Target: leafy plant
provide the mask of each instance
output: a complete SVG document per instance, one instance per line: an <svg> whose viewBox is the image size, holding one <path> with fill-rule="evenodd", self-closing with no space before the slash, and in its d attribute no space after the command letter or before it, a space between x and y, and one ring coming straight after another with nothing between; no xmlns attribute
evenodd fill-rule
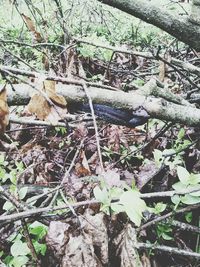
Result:
<svg viewBox="0 0 200 267"><path fill-rule="evenodd" d="M36 221L30 225L29 226L29 233L33 235L34 236L33 240L33 244L37 254L40 254L44 256L46 252L46 244L40 242L40 240L42 240L46 234L47 232L47 227L43 224L39 222Z"/></svg>
<svg viewBox="0 0 200 267"><path fill-rule="evenodd" d="M182 196L177 195L172 197L172 202L177 205L180 203L186 204L189 205L200 203L200 174L189 173L184 167L180 166L178 166L177 169L177 173L179 180L179 182L175 183L172 187L179 193L187 191L191 191L190 192L185 194Z"/></svg>
<svg viewBox="0 0 200 267"><path fill-rule="evenodd" d="M160 223L159 223L156 228L156 230L158 238L161 238L165 240L173 240L172 233L172 229L170 225L165 223L166 224Z"/></svg>
<svg viewBox="0 0 200 267"><path fill-rule="evenodd" d="M145 201L141 199L140 194L137 189L129 189L127 192L122 189L114 187L110 189L109 189L104 186L102 190L98 186L94 188L94 194L95 198L101 202L102 204L101 210L107 213L111 210L113 212L117 214L117 213L122 212L126 212L127 216L131 219L130 220L136 224L136 226L140 226L143 215L142 217L143 212L147 209L147 207ZM112 203L112 200L116 200L114 199L119 198L119 200Z"/></svg>
<svg viewBox="0 0 200 267"><path fill-rule="evenodd" d="M12 184L16 184L17 182L17 176L24 170L24 166L22 162L15 162L16 167L10 166L7 160L6 160L4 155L0 155L0 181L1 183L5 183L9 179Z"/></svg>
<svg viewBox="0 0 200 267"><path fill-rule="evenodd" d="M1 258L2 256L4 262L7 266L16 267L20 267L24 266L33 259L32 258L31 252L25 240L25 239L21 233L13 233L15 234L11 235L8 241L12 242L12 244L10 248L10 255L6 255L2 250L1 253ZM46 244L42 243L41 240L43 239L47 232L47 227L41 223L40 223L36 221L28 226L29 232L32 236L32 240L35 250L38 255L40 254L44 256L46 252Z"/></svg>
<svg viewBox="0 0 200 267"><path fill-rule="evenodd" d="M158 202L158 204L157 202L153 208L148 208L148 210L152 213L153 213L157 215L161 213L166 209L167 205L162 202Z"/></svg>

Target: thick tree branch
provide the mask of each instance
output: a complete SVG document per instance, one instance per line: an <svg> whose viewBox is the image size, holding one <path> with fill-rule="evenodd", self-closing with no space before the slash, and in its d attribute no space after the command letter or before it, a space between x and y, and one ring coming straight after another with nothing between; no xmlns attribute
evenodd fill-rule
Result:
<svg viewBox="0 0 200 267"><path fill-rule="evenodd" d="M88 90L93 103L109 104L113 106L124 108L132 109L136 109L140 106L143 106L151 116L152 118L156 118L168 121L171 121L188 125L195 126L200 126L200 109L195 108L187 105L180 105L164 100L160 98L156 98L137 93L137 92L132 93L128 93L120 91L113 91L104 89L100 89L95 87L89 87ZM28 103L31 94L33 90L31 87L25 84L13 84L15 91L12 91L11 87L7 86L8 92L8 105L23 105ZM83 102L83 101L87 102L88 100L86 95L84 91L81 86L72 85L68 85L59 83L56 86L58 93L63 95L66 99L68 103ZM153 91L153 88L157 87L155 80L150 80L145 86L141 88L141 93L147 91Z"/></svg>
<svg viewBox="0 0 200 267"><path fill-rule="evenodd" d="M179 40L189 45L195 49L199 51L200 35L200 27L190 22L187 18L185 19L181 17L176 15L176 16L152 4L148 1L140 0L98 0L98 1L119 9L140 19L146 22L154 25L167 32L175 37Z"/></svg>

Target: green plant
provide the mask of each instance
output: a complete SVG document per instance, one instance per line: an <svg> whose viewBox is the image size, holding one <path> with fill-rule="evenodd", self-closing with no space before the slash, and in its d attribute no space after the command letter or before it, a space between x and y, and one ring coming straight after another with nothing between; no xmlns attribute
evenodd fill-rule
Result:
<svg viewBox="0 0 200 267"><path fill-rule="evenodd" d="M153 208L148 208L148 211L157 215L161 213L166 209L167 205L162 202L158 202L158 204L157 202Z"/></svg>
<svg viewBox="0 0 200 267"><path fill-rule="evenodd" d="M24 169L24 165L23 162L15 162L15 166L9 165L8 161L6 160L4 155L0 155L0 184L4 183L8 180L10 180L11 183L15 185L17 182L17 176L21 173L22 173Z"/></svg>
<svg viewBox="0 0 200 267"><path fill-rule="evenodd" d="M165 240L173 240L172 233L172 229L170 224L163 223L159 223L156 228L156 232L159 239L161 238Z"/></svg>
<svg viewBox="0 0 200 267"><path fill-rule="evenodd" d="M179 180L179 182L175 183L172 187L178 192L176 193L181 193L187 191L189 192L187 193L186 193L183 195L176 195L171 198L173 203L177 205L180 203L186 204L189 205L200 203L200 174L189 173L184 167L180 166L178 166L177 169L177 173Z"/></svg>
<svg viewBox="0 0 200 267"><path fill-rule="evenodd" d="M46 244L42 243L41 242L41 241L45 236L47 232L47 226L39 222L35 221L35 222L29 225L29 233L33 235L34 236L33 240L33 244L37 254L42 254L40 255L44 256L46 252Z"/></svg>
<svg viewBox="0 0 200 267"><path fill-rule="evenodd" d="M166 149L162 151L155 149L153 153L155 162L158 167L161 167L162 164L166 164L164 165L169 166L170 170L174 169L174 168L183 163L182 155L184 154L184 150L190 146L191 144L192 143L188 140L184 140L185 132L184 128L181 128L178 133L177 138L170 149Z"/></svg>
<svg viewBox="0 0 200 267"><path fill-rule="evenodd" d="M105 213L109 213L110 211L116 214L121 212L125 212L132 222L136 224L136 226L140 226L143 215L142 215L145 210L147 210L147 207L145 201L141 199L139 191L135 188L131 189L130 188L126 191L123 189L115 187L109 188L105 186L102 189L98 186L94 188L94 195L96 199L102 203L101 210L105 212ZM117 201L113 202L111 201L118 199Z"/></svg>
<svg viewBox="0 0 200 267"><path fill-rule="evenodd" d="M25 266L33 260L32 257L30 249L29 249L24 237L21 233L21 230L19 233L15 233L11 235L8 239L8 241L12 243L10 247L10 255L5 255L7 254L2 251L0 253L4 263L8 266L11 267L20 267ZM47 227L41 223L40 223L36 221L35 222L31 224L28 226L29 234L31 235L32 239L33 245L37 254L40 255L44 256L46 252L46 244L42 243L42 239L43 239L47 232Z"/></svg>
<svg viewBox="0 0 200 267"><path fill-rule="evenodd" d="M64 135L67 133L67 129L64 127L55 127L55 131L63 136Z"/></svg>

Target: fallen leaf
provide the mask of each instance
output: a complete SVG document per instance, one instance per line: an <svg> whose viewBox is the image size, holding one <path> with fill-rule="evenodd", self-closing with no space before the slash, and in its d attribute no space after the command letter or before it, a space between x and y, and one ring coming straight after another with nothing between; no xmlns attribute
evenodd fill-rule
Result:
<svg viewBox="0 0 200 267"><path fill-rule="evenodd" d="M51 108L46 99L41 95L37 93L38 94L36 94L32 96L30 101L27 107L28 111L33 114L37 114L36 115L39 120L45 120L46 118L49 114L51 110Z"/></svg>
<svg viewBox="0 0 200 267"><path fill-rule="evenodd" d="M27 27L31 33L32 33L34 37L37 42L41 42L42 41L42 37L40 33L37 31L34 23L31 19L31 18L27 16L22 13L23 14L21 14L25 22Z"/></svg>
<svg viewBox="0 0 200 267"><path fill-rule="evenodd" d="M27 109L31 114L35 114L38 119L47 121L51 123L52 125L56 125L57 124L59 120L64 119L67 112L66 105L66 101L64 97L56 93L55 82L56 81L50 81L44 80L43 83L42 81L43 85L42 91L48 96L46 97L54 103L54 105L50 105L50 104L46 98L41 94L37 93L32 96L30 101L27 107Z"/></svg>
<svg viewBox="0 0 200 267"><path fill-rule="evenodd" d="M4 85L4 86L0 91L0 134L3 134L9 122L9 110L7 102L7 96L6 89L6 85Z"/></svg>
<svg viewBox="0 0 200 267"><path fill-rule="evenodd" d="M56 91L55 85L56 85L55 81L47 80L45 80L44 83L44 90L47 94L47 95L55 104L60 106L62 107L66 107L66 103L67 105L65 98L62 96L57 94Z"/></svg>

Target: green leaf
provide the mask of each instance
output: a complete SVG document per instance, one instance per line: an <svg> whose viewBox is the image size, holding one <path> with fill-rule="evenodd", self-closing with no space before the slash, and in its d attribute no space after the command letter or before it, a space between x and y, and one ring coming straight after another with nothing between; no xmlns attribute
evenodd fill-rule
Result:
<svg viewBox="0 0 200 267"><path fill-rule="evenodd" d="M181 199L179 195L175 195L171 197L171 200L174 205L175 203L175 210L181 201Z"/></svg>
<svg viewBox="0 0 200 267"><path fill-rule="evenodd" d="M111 203L111 207L112 211L114 211L116 213L125 212L125 210L124 206L118 203Z"/></svg>
<svg viewBox="0 0 200 267"><path fill-rule="evenodd" d="M37 194L36 196L33 196L27 199L26 202L28 204L30 204L30 202L32 206L33 205L37 202L38 198Z"/></svg>
<svg viewBox="0 0 200 267"><path fill-rule="evenodd" d="M189 184L189 180L190 174L186 169L181 166L178 166L177 168L177 172L179 180L183 183L182 184L188 185Z"/></svg>
<svg viewBox="0 0 200 267"><path fill-rule="evenodd" d="M185 129L183 128L181 128L179 132L177 137L179 138L177 139L183 139L183 138L185 135Z"/></svg>
<svg viewBox="0 0 200 267"><path fill-rule="evenodd" d="M10 262L9 266L19 267L26 266L26 262L27 264L29 260L28 257L24 256L16 256L18 257L14 257Z"/></svg>
<svg viewBox="0 0 200 267"><path fill-rule="evenodd" d="M175 191L179 192L179 193L184 191L188 189L188 186L182 183L182 182L178 182L172 185L172 186Z"/></svg>
<svg viewBox="0 0 200 267"><path fill-rule="evenodd" d="M3 209L7 211L11 210L15 207L14 206L10 201L6 201L3 206Z"/></svg>
<svg viewBox="0 0 200 267"><path fill-rule="evenodd" d="M188 212L185 214L185 218L188 223L191 223L193 216L192 212Z"/></svg>
<svg viewBox="0 0 200 267"><path fill-rule="evenodd" d="M102 203L105 204L109 202L109 198L107 189L104 187L102 191L99 187L100 186L96 186L93 191L95 198Z"/></svg>
<svg viewBox="0 0 200 267"><path fill-rule="evenodd" d="M155 209L155 213L157 214L161 213L166 209L167 205L161 202L157 203L154 209Z"/></svg>
<svg viewBox="0 0 200 267"><path fill-rule="evenodd" d="M192 174L194 173L190 174L189 179L189 184L193 185L197 185L200 181L200 174Z"/></svg>
<svg viewBox="0 0 200 267"><path fill-rule="evenodd" d="M163 234L161 235L164 240L173 240L173 237L172 237L165 233L161 233Z"/></svg>
<svg viewBox="0 0 200 267"><path fill-rule="evenodd" d="M21 200L24 199L25 195L26 196L28 189L28 187L24 187L20 189L18 193L19 195L19 197Z"/></svg>
<svg viewBox="0 0 200 267"><path fill-rule="evenodd" d="M116 187L114 187L110 189L110 198L113 199L119 199L123 192L124 192L122 188Z"/></svg>
<svg viewBox="0 0 200 267"><path fill-rule="evenodd" d="M142 217L142 213L147 209L146 204L140 197L140 195L138 191L133 191L129 190L131 191L127 191L121 195L119 203L120 203L123 205L124 205L125 210L131 221L135 223L137 225L135 226L140 226Z"/></svg>
<svg viewBox="0 0 200 267"><path fill-rule="evenodd" d="M42 244L37 241L34 241L33 244L37 254L39 254L39 253L44 256L46 252L47 247L46 244Z"/></svg>
<svg viewBox="0 0 200 267"><path fill-rule="evenodd" d="M18 240L14 242L10 249L11 253L11 255L15 257L18 256L23 256L29 254L30 254L30 250L27 245L27 244L22 242L21 240Z"/></svg>
<svg viewBox="0 0 200 267"><path fill-rule="evenodd" d="M200 197L200 188L199 190L189 194L191 195L192 196ZM199 186L200 186L200 185L199 184Z"/></svg>
<svg viewBox="0 0 200 267"><path fill-rule="evenodd" d="M192 195L188 194L182 197L181 198L181 202L188 205L192 205L195 204L200 203L200 197L190 196Z"/></svg>
<svg viewBox="0 0 200 267"><path fill-rule="evenodd" d="M36 226L32 228L30 228L29 232L32 234L37 236L39 240L40 239L41 239L46 235L47 231L47 227L43 225L40 225Z"/></svg>

